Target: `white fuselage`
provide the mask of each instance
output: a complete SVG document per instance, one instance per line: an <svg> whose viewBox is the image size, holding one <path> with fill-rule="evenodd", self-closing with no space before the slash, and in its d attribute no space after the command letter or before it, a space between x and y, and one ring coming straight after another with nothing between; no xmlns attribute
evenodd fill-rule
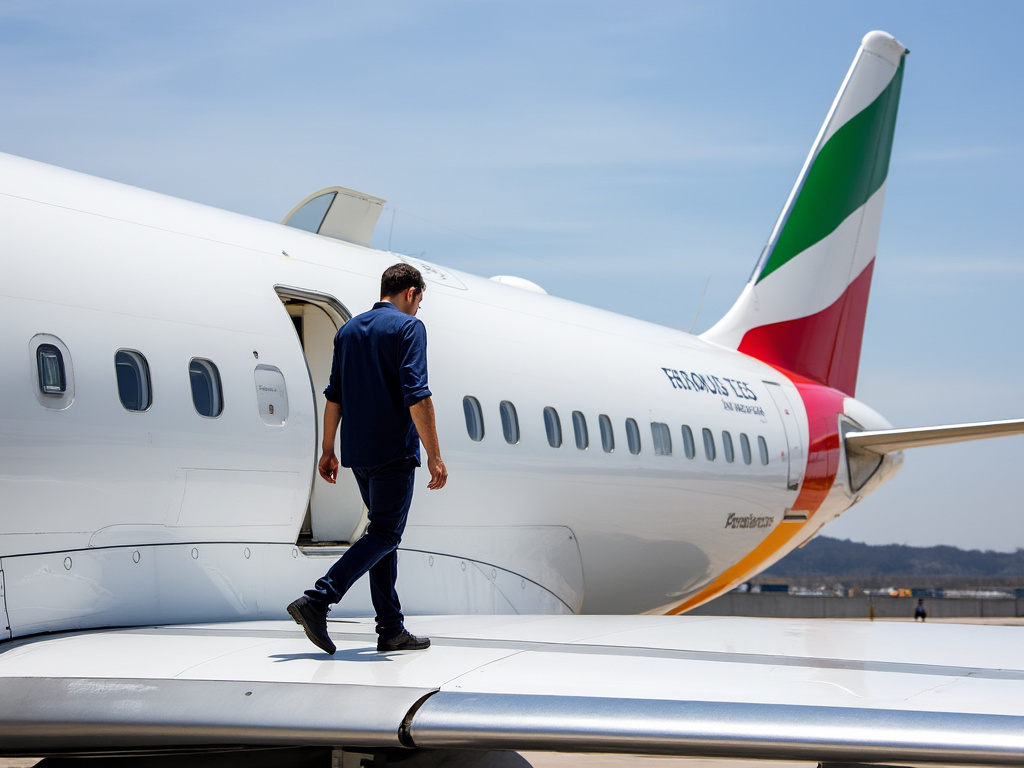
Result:
<svg viewBox="0 0 1024 768"><path fill-rule="evenodd" d="M373 306L383 269L401 259L421 267L429 285L419 315L427 326L430 379L441 447L451 475L445 490L428 492L421 472L400 559L400 593L409 612L639 612L674 606L712 584L782 525L803 526L786 552L855 500L839 471L821 508L790 516L808 457L808 420L801 394L788 378L765 364L674 330L417 261L6 156L0 156L3 279L0 296L3 399L0 403L0 568L12 635L70 627L276 616L360 533L364 512L350 481L331 489L316 476L320 412L336 324ZM122 349L146 360L152 403L143 411L128 410L121 402L114 358ZM193 403L188 366L196 359L215 363L222 389L223 412L202 417ZM60 396L40 392L36 354L41 343L64 353L69 390ZM502 401L512 404L518 419L518 443L507 442L499 412ZM366 591L358 586L334 613L370 613ZM484 438L471 439L463 399L480 403ZM561 446L551 447L544 409L554 408L561 424ZM578 448L573 412L585 417L589 443ZM614 451L602 445L601 415L612 425ZM662 427L667 424L672 454L655 452ZM631 452L626 424L637 424L640 451ZM694 458L687 457L682 425L694 434ZM704 429L715 439L716 459L705 456ZM727 461L723 432L733 441L733 461Z"/></svg>

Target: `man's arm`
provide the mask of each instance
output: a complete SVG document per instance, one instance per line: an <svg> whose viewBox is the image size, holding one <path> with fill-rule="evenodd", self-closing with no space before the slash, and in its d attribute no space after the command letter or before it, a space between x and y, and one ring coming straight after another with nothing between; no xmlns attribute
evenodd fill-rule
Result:
<svg viewBox="0 0 1024 768"><path fill-rule="evenodd" d="M328 400L325 405L323 423L322 455L318 464L318 471L322 478L329 483L335 483L339 466L339 462L334 449L335 441L342 415L341 407L339 403Z"/></svg>
<svg viewBox="0 0 1024 768"><path fill-rule="evenodd" d="M419 436L427 455L427 466L431 476L428 489L442 489L446 483L448 475L444 462L441 458L439 444L436 431L434 411L431 398L427 396L410 407L410 413Z"/></svg>

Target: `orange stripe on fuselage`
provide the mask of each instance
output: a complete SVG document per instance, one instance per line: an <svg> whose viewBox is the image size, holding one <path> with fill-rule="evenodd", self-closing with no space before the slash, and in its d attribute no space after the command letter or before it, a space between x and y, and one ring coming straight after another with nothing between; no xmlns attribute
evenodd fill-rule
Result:
<svg viewBox="0 0 1024 768"><path fill-rule="evenodd" d="M806 469L801 487L791 509L807 513L807 521L780 523L750 552L699 592L666 611L670 615L678 614L727 592L755 575L781 550L796 538L821 506L831 489L838 471L840 442L837 416L843 412L844 393L783 371L793 382L799 391L807 412L809 440Z"/></svg>

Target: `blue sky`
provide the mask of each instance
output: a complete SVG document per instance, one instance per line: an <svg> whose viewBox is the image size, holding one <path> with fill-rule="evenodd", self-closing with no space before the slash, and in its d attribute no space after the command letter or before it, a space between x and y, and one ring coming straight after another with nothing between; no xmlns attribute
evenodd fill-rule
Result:
<svg viewBox="0 0 1024 768"><path fill-rule="evenodd" d="M661 2L251 2L4 0L0 16L0 150L276 221L312 190L339 183L389 200L373 244L483 275L514 274L536 281L551 293L688 330L708 285L695 330L703 331L727 310L745 282L864 33L888 30L910 48L857 393L899 427L1024 416L1024 192L1024 4L1017 2ZM1019 485L1024 436L909 452L897 479L824 530L825 534L873 543L942 544L1008 551L1024 546L1024 506Z"/></svg>

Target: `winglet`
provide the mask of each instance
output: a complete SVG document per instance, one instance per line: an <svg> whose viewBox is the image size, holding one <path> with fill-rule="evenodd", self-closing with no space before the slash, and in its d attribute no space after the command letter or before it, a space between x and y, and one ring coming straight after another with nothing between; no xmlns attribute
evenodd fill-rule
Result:
<svg viewBox="0 0 1024 768"><path fill-rule="evenodd" d="M855 389L864 324L903 73L906 47L884 32L871 32L865 37L746 288L729 312L701 337L853 395Z"/></svg>

